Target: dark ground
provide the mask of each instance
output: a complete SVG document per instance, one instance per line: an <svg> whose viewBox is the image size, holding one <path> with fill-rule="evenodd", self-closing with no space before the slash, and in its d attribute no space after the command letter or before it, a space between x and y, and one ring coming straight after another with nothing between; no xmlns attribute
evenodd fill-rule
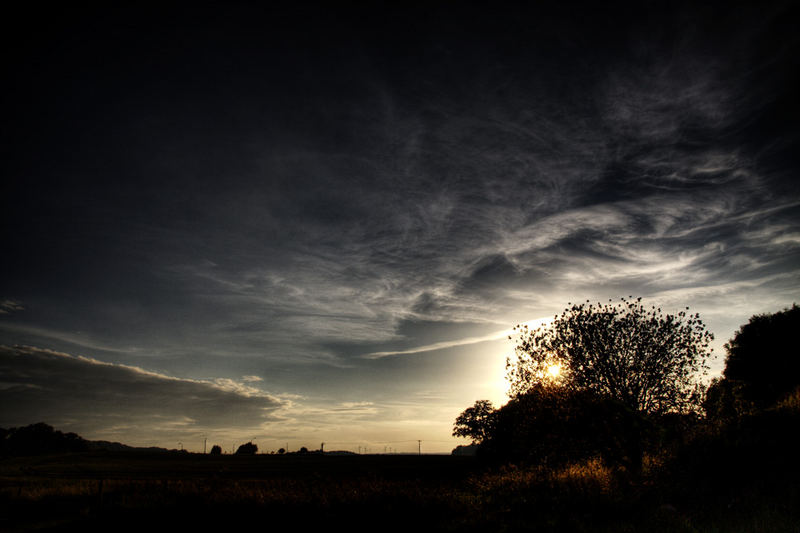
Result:
<svg viewBox="0 0 800 533"><path fill-rule="evenodd" d="M392 530L413 525L426 527L449 520L453 494L478 470L472 458L441 456L323 456L311 454L299 456L218 456L172 453L88 452L45 456L8 458L0 461L1 529L5 531L96 529L134 530L143 527L200 527L202 531L218 527L245 526L307 528L339 523L354 529Z"/></svg>
<svg viewBox="0 0 800 533"><path fill-rule="evenodd" d="M700 457L701 451L676 466L650 462L642 479L633 482L593 461L553 471L532 467L494 467L473 458L445 456L343 456L297 455L215 456L179 453L86 452L82 453L0 459L0 531L139 531L143 529L208 531L248 529L294 531L326 530L365 531L556 531L800 532L800 500L796 464L783 469L768 457L754 458L749 468L735 472Z"/></svg>

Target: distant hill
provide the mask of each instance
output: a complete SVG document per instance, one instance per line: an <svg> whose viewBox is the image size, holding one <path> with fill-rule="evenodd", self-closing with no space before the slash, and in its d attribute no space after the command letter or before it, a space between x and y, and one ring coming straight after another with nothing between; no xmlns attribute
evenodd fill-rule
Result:
<svg viewBox="0 0 800 533"><path fill-rule="evenodd" d="M176 451L158 447L135 447L116 442L112 442L101 440L97 441L86 441L88 445L88 450L93 451L119 451L142 452L165 452Z"/></svg>
<svg viewBox="0 0 800 533"><path fill-rule="evenodd" d="M0 429L0 456L40 455L54 453L93 451L131 451L166 452L171 451L163 448L153 447L145 448L133 447L116 442L100 441L89 441L74 433L64 433L55 429L47 424L41 422L32 425L16 428Z"/></svg>

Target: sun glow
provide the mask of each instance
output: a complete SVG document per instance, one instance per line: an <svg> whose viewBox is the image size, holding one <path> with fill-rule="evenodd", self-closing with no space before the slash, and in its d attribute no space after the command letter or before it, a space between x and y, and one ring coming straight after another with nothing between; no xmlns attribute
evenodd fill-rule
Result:
<svg viewBox="0 0 800 533"><path fill-rule="evenodd" d="M561 365L557 363L556 364L552 364L548 366L546 371L548 376L553 379L557 378L560 375L561 371Z"/></svg>

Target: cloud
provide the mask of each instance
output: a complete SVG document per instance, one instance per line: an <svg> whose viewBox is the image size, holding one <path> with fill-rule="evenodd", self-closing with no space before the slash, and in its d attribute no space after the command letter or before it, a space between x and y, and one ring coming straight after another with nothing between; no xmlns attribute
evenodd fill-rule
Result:
<svg viewBox="0 0 800 533"><path fill-rule="evenodd" d="M49 343L65 344L83 349L89 349L101 352L122 353L132 353L137 350L134 348L123 348L107 343L100 342L96 339L88 335L84 334L17 323L0 323L0 331L7 335L12 334L16 335L23 339L32 338L39 340L45 339Z"/></svg>
<svg viewBox="0 0 800 533"><path fill-rule="evenodd" d="M481 336L465 337L423 345L401 350L372 352L361 356L367 359L375 359L389 356L400 355L405 355L436 351L457 347L504 339L515 334L513 329L506 329ZM546 324L550 319L548 316L543 318L533 319L520 324L534 329Z"/></svg>
<svg viewBox="0 0 800 533"><path fill-rule="evenodd" d="M336 406L331 408L332 411L342 413L365 414L377 414L379 411L373 402L368 402L364 401L362 402L343 402Z"/></svg>
<svg viewBox="0 0 800 533"><path fill-rule="evenodd" d="M177 378L127 365L106 363L95 359L27 346L0 346L0 422L3 426L22 425L42 420L57 427L73 428L91 434L122 424L133 434L137 428L145 428L149 433L176 429L212 430L254 427L268 421L283 404L281 400L258 389L227 379L208 381Z"/></svg>
<svg viewBox="0 0 800 533"><path fill-rule="evenodd" d="M503 285L514 281L520 273L520 270L509 260L507 256L498 254L493 256L482 258L471 273L460 282L460 289L467 293L476 292L492 291Z"/></svg>
<svg viewBox="0 0 800 533"><path fill-rule="evenodd" d="M396 355L404 355L436 351L456 347L480 343L504 338L509 333L506 331L502 331L479 337L470 337L448 341L439 342L427 345L419 346L402 350L373 352L361 356L367 359L373 359Z"/></svg>
<svg viewBox="0 0 800 533"><path fill-rule="evenodd" d="M10 314L16 312L21 311L25 309L21 304L22 303L9 299L4 300L0 301L0 314Z"/></svg>

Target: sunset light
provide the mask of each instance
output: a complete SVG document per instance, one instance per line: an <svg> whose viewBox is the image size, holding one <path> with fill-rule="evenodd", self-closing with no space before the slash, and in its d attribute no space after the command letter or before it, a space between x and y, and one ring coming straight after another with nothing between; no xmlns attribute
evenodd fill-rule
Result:
<svg viewBox="0 0 800 533"><path fill-rule="evenodd" d="M780 8L744 11L699 7L631 2L632 8L597 2L581 6L541 3L397 3L235 3L202 2L185 7L120 6L43 9L28 1L14 4L4 82L12 104L3 117L4 136L0 302L1 428L40 422L97 440L198 451L213 442L225 450L253 439L265 451L325 445L355 452L409 442L428 453L449 453L462 442L452 435L452 421L462 405L483 398L498 406L509 402L506 360L514 362L520 334L546 328L570 302L600 302L634 293L669 311L690 306L705 319L716 354L747 317L800 300L800 210L792 135L800 131L781 103L796 105L795 33L772 28L772 18L790 27ZM554 351L532 365L529 371L546 384L564 384L579 367ZM714 359L708 377L720 376L722 361Z"/></svg>
<svg viewBox="0 0 800 533"><path fill-rule="evenodd" d="M15 531L123 524L141 510L185 511L164 522L142 511L143 527L172 530L248 530L247 521L280 531L643 531L730 531L692 517L713 501L736 513L738 531L789 505L771 505L748 521L749 495L692 479L698 494L685 494L683 482L712 471L718 480L756 480L747 458L777 457L759 444L738 459L725 435L750 443L746 428L784 428L771 417L713 437L738 414L797 405L800 369L780 364L785 355L798 362L796 341L785 350L764 346L761 325L731 342L746 320L800 303L800 2L595 1L459 2L194 2L11 2L4 4L0 254L0 524ZM77 492L62 501L43 484L48 479ZM58 450L77 455L49 462L25 457ZM633 508L635 523L611 524ZM745 353L726 370L726 353ZM220 527L204 523L207 506ZM557 489L572 474L586 477Z"/></svg>
<svg viewBox="0 0 800 533"><path fill-rule="evenodd" d="M548 366L547 371L548 376L553 379L557 379L561 372L561 364L552 364Z"/></svg>

